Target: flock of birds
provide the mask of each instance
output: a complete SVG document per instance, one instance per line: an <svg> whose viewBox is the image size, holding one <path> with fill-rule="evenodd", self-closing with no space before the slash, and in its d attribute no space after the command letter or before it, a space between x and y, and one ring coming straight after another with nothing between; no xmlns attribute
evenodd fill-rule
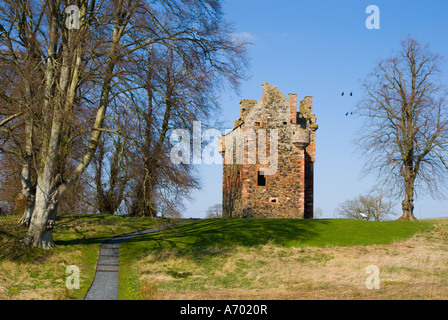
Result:
<svg viewBox="0 0 448 320"><path fill-rule="evenodd" d="M368 218L368 215L364 213L360 212L358 214L363 218L365 219ZM353 115L353 112L348 112L344 115L348 116L349 114L352 115ZM344 96L345 94L345 92L342 92L341 96ZM353 96L353 92L349 92L351 93L348 95Z"/></svg>
<svg viewBox="0 0 448 320"><path fill-rule="evenodd" d="M353 115L353 112L347 112L345 115L345 116L352 115ZM351 93L348 95L352 97L353 96L353 92L349 92ZM345 92L342 92L341 96L344 96L345 94Z"/></svg>

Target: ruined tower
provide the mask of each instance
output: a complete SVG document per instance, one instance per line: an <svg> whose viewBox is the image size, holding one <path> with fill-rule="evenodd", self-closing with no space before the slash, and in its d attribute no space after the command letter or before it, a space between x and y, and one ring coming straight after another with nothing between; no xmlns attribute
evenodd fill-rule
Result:
<svg viewBox="0 0 448 320"><path fill-rule="evenodd" d="M313 218L313 165L315 161L315 132L318 128L312 108L312 97L306 97L300 103L297 111L297 94L289 94L288 99L274 86L264 83L262 99L258 102L254 100L241 100L240 105L240 117L235 123L234 129L219 139L220 151L224 159L223 172L223 217L242 218L256 217L261 218Z"/></svg>

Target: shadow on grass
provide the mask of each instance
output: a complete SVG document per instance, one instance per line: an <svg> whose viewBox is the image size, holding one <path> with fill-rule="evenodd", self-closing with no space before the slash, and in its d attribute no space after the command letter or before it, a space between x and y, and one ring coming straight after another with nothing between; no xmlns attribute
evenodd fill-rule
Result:
<svg viewBox="0 0 448 320"><path fill-rule="evenodd" d="M54 240L55 245L65 246L78 245L101 244L115 237L121 236L125 234L129 234L157 226L163 226L177 220L172 218L148 218L123 216L101 215L82 215L79 217L65 217L63 222L59 222L57 231L60 233ZM100 232L101 236L92 236L92 229L83 230L83 228L76 225L78 221L87 222L88 224L91 219L97 226L96 234ZM114 226L122 226L125 231L115 231L118 233L114 234L108 231L109 225ZM143 219L145 223L140 225Z"/></svg>
<svg viewBox="0 0 448 320"><path fill-rule="evenodd" d="M301 242L307 242L320 235L315 229L321 225L328 224L328 220L303 220L281 219L210 219L196 221L182 225L160 232L130 239L128 243L126 255L133 256L152 250L174 249L173 252L178 255L186 255L197 258L210 255L223 254L237 246L253 247L270 243L280 246L296 245Z"/></svg>
<svg viewBox="0 0 448 320"><path fill-rule="evenodd" d="M85 238L70 239L66 240L54 240L54 244L57 246L64 246L79 245L100 244L101 244L110 239L110 237L86 237L82 236ZM82 235L82 233L76 230L76 232Z"/></svg>

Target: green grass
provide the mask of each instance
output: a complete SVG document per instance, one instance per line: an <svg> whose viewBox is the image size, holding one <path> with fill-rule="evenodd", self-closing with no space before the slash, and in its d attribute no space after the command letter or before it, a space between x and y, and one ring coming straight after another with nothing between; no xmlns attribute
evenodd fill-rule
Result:
<svg viewBox="0 0 448 320"><path fill-rule="evenodd" d="M152 252L162 252L167 249L179 256L184 256L207 265L212 269L214 264L225 256L225 252L237 247L257 247L268 244L280 247L322 247L345 246L364 246L376 244L388 244L408 238L419 232L429 229L434 224L427 222L393 221L383 222L373 222L356 220L334 219L309 220L273 219L207 219L184 224L163 232L135 238L121 245L120 250L120 282L119 299L138 299L138 274L134 266L135 262ZM190 270L168 270L167 274L177 278L188 277ZM240 272L244 272L244 261L239 267ZM320 260L328 257L315 256L311 258Z"/></svg>
<svg viewBox="0 0 448 320"><path fill-rule="evenodd" d="M375 222L355 220L335 219L309 220L277 219L210 219L196 221L182 225L162 233L150 234L130 240L125 246L136 255L150 249L177 248L175 249L195 250L200 248L209 247L256 246L270 242L276 245L286 247L311 246L316 247L385 244L407 238L418 232L422 231L433 224L426 222L390 221L386 222Z"/></svg>
<svg viewBox="0 0 448 320"><path fill-rule="evenodd" d="M168 230L136 238L124 243L120 247L120 278L119 299L139 299L139 279L140 275L133 265L150 252L161 252L166 249L170 249L178 255L206 264L211 270L223 261L226 254L236 247L256 248L268 244L278 247L321 247L384 244L405 239L432 226L431 222L409 222L405 221L373 222L332 219L310 220L268 219L208 219L186 223ZM165 224L173 221L168 219L156 219L119 216L77 214L58 214L54 235L55 248L50 251L24 247L20 242L27 230L19 225L17 216L0 217L0 263L4 267L0 272L0 287L6 288L6 297L26 297L26 292L42 292L42 297L51 298L60 295L64 298L73 299L83 299L93 279L95 266L100 245L111 236L141 230L157 224ZM59 294L57 293L65 287L66 265L78 265L81 273L81 289ZM167 275L179 280L190 279L193 271L183 267L167 269ZM239 271L244 271L251 262L242 260L237 263L238 270L221 279L233 284L239 277ZM328 257L316 255L299 258L325 262ZM45 289L54 290L55 294L49 296ZM283 251L278 251L280 259Z"/></svg>
<svg viewBox="0 0 448 320"><path fill-rule="evenodd" d="M102 215L80 214L58 214L53 237L55 247L48 251L40 249L25 247L20 242L27 230L18 224L20 217L16 216L0 217L0 264L5 263L11 270L0 270L0 286L7 289L6 296L14 298L21 296L26 299L26 291L44 292L47 288L55 292L45 298L53 298L59 295L59 291L63 292L65 287L65 280L68 275L65 273L67 265L77 265L80 270L80 290L70 290L64 298L77 300L83 299L93 280L99 249L102 243L112 236L144 229L155 225L168 223L170 219L160 219ZM19 272L15 270L24 270Z"/></svg>

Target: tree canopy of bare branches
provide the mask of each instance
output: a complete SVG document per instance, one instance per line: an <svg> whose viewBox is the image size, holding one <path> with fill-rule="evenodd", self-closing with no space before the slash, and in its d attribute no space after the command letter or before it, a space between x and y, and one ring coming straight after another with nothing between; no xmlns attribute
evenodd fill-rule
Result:
<svg viewBox="0 0 448 320"><path fill-rule="evenodd" d="M122 138L114 140L118 165L131 162L123 157L123 141L137 141L134 151L146 146L151 148L150 154L168 147L163 138L174 123L187 123L192 119L174 114L206 114L206 108L201 108L201 103L206 100L207 85L210 93L225 82L235 89L241 80L246 63L245 58L246 43L235 40L229 24L223 18L220 0L192 0L188 1L166 0L78 0L74 1L52 0L5 0L0 5L0 67L4 72L7 86L0 87L1 110L0 115L0 151L13 155L22 163L22 192L27 199L27 210L23 219L29 227L23 243L48 250L53 247L52 234L60 201L66 191L77 183L102 146L102 135L106 133L123 134ZM122 130L120 123L110 119L121 119L110 114L120 111L137 118L131 131ZM146 169L150 187L154 186L151 173L161 169L161 156L150 162L147 148L142 159L150 164ZM124 175L110 171L111 179L117 183L111 193L117 192L110 210L115 210L122 196L119 181ZM185 94L187 85L196 89ZM186 100L183 104L178 103L181 96ZM200 99L194 99L195 92Z"/></svg>
<svg viewBox="0 0 448 320"><path fill-rule="evenodd" d="M414 220L414 197L417 192L429 191L432 196L440 195L442 190L446 190L447 169L448 123L446 100L447 95L440 81L441 56L432 53L413 38L402 41L400 50L390 58L380 62L364 84L365 97L358 107L357 114L365 119L357 143L367 158L366 168L368 173L377 172L382 184L389 187L397 197L402 197L402 215L399 219Z"/></svg>
<svg viewBox="0 0 448 320"><path fill-rule="evenodd" d="M223 217L222 212L222 204L216 204L209 207L206 212L206 218L210 219L215 218L221 218Z"/></svg>
<svg viewBox="0 0 448 320"><path fill-rule="evenodd" d="M336 213L340 216L350 219L360 220L383 221L389 219L395 215L394 208L394 202L386 200L385 196L382 190L377 189L366 195L360 195L354 199L343 202L336 209Z"/></svg>

